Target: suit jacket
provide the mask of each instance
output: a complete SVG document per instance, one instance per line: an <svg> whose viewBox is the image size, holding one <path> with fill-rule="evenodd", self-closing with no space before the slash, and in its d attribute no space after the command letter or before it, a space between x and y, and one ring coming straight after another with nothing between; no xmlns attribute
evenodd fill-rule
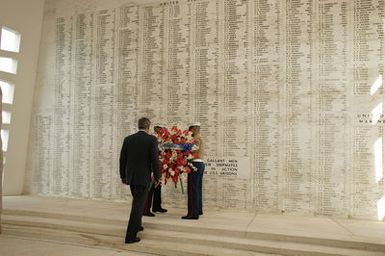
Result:
<svg viewBox="0 0 385 256"><path fill-rule="evenodd" d="M151 175L153 171L155 180L160 180L160 169L158 147L158 143L157 138L153 136L148 134L144 131L140 131L125 138L123 144L120 155L120 175L121 179L126 181L128 185L139 185L148 186Z"/></svg>

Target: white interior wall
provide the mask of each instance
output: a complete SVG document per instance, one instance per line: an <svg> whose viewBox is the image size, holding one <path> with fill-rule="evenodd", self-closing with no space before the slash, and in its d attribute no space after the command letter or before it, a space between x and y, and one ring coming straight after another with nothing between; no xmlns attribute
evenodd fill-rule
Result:
<svg viewBox="0 0 385 256"><path fill-rule="evenodd" d="M8 149L5 154L6 162L4 169L4 185L3 189L4 195L17 195L22 193L23 183L25 173L25 169L32 105L34 91L40 39L44 4L44 0L0 0L0 27L5 26L17 31L21 34L20 53L11 53L0 50L0 55L17 58L18 62L17 74L13 75L0 72L0 78L7 80L15 84L14 104L10 106L4 106L4 109L12 112L12 119L10 125L6 126L10 131Z"/></svg>

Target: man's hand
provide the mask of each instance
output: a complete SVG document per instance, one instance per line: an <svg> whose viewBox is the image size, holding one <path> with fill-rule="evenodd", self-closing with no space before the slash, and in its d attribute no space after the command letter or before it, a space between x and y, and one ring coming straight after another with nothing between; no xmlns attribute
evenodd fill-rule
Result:
<svg viewBox="0 0 385 256"><path fill-rule="evenodd" d="M159 186L160 184L161 186L161 181L157 180L154 179L154 186L155 188Z"/></svg>

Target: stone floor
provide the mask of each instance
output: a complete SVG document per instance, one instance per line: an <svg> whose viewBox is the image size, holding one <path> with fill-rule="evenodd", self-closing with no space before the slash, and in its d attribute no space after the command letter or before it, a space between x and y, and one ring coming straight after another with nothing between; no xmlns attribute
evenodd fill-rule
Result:
<svg viewBox="0 0 385 256"><path fill-rule="evenodd" d="M168 255L167 251L158 253L156 249L150 250L141 250L152 246L157 243L156 237L164 235L169 241L158 241L160 245L172 242L170 237L180 235L184 230L191 231L191 240L202 245L201 251L207 250L203 241L217 238L223 241L227 239L236 245L233 250L242 249L237 243L248 245L255 243L254 249L237 255L272 255L262 253L277 253L274 255L312 255L308 254L285 253L288 248L298 245L299 241L315 243L319 246L336 246L349 243L354 247L357 243L362 251L371 246L380 248L372 253L371 247L367 253L358 252L354 255L385 255L385 223L377 221L352 220L322 217L307 217L284 215L271 215L229 211L206 211L199 220L183 220L179 218L184 214L184 210L178 209L170 209L166 214L157 214L155 218L144 217L143 222L146 231L140 233L142 247L132 247L123 244L123 238L130 206L130 202L117 202L94 200L52 198L25 196L4 196L3 233L0 237L0 256L23 255L39 256L43 255L57 256L66 255L117 255L121 256L130 255ZM69 232L79 232L83 230L88 232L113 237L113 243L108 246L102 244L82 243L77 243L75 239L69 239L70 235L58 233L61 228L70 226ZM50 240L42 236L32 235L22 235L32 228L44 228L51 230L57 230L54 236L58 237L62 236L68 238ZM283 241L287 244L272 246L271 250L266 249L266 244L262 245L256 240L260 238L278 243ZM212 240L212 244L220 244L213 250L217 250L222 246L219 241ZM221 255L219 250L217 254L208 250L207 255ZM180 250L191 245L181 243ZM329 255L353 255L347 251L345 253ZM343 251L351 245L344 245ZM223 252L231 256L232 252ZM177 256L183 253L172 253ZM221 239L220 235L227 236ZM280 247L280 250L272 247ZM192 253L184 255L195 255ZM202 253L196 255L206 255ZM237 241L241 239L246 241Z"/></svg>
<svg viewBox="0 0 385 256"><path fill-rule="evenodd" d="M36 240L32 238L25 238L13 236L5 235L0 235L0 255L3 256L70 256L117 256L150 256L155 254L142 253L140 252L131 252L116 250L109 248L95 248L77 245L73 245L66 243L53 242L43 241Z"/></svg>

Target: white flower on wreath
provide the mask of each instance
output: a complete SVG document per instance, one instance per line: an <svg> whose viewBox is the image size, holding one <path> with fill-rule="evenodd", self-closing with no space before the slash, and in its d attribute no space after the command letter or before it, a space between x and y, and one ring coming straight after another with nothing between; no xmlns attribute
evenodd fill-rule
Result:
<svg viewBox="0 0 385 256"><path fill-rule="evenodd" d="M166 165L165 163L163 166L163 169L167 169L168 167L167 163Z"/></svg>
<svg viewBox="0 0 385 256"><path fill-rule="evenodd" d="M169 172L171 176L174 176L175 175L175 171L170 168L169 167Z"/></svg>
<svg viewBox="0 0 385 256"><path fill-rule="evenodd" d="M192 151L195 151L199 149L199 146L195 144L193 144L192 149Z"/></svg>
<svg viewBox="0 0 385 256"><path fill-rule="evenodd" d="M172 157L171 155L170 160L172 162L176 160L177 158L177 154L174 150L172 153Z"/></svg>

